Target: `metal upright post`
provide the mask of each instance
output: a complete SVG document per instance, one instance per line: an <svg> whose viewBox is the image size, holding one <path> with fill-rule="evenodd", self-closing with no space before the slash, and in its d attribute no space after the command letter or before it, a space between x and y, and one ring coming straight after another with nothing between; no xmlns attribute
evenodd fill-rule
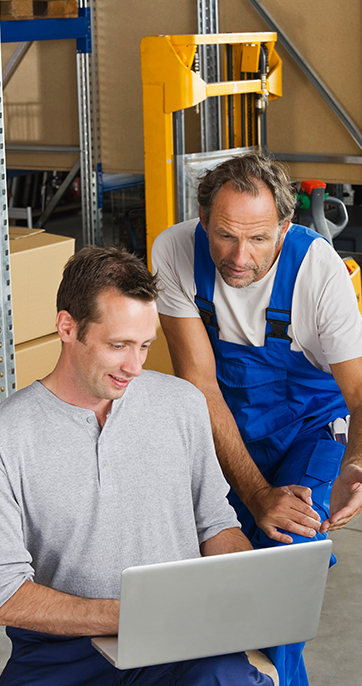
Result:
<svg viewBox="0 0 362 686"><path fill-rule="evenodd" d="M3 106L3 92L1 54L1 41L0 44L0 197L0 319L0 402L16 390L15 363L15 355L12 310L10 264L10 254L8 220L7 190L6 179Z"/></svg>
<svg viewBox="0 0 362 686"><path fill-rule="evenodd" d="M221 110L219 97L212 97L201 103L200 108L201 148L202 152L207 152L222 149L221 128ZM219 56L219 49L218 45L202 45L198 47L200 59L200 71L202 79L207 83L218 82L220 79ZM198 30L198 34L217 34L219 31L218 20L218 0L197 0Z"/></svg>
<svg viewBox="0 0 362 686"><path fill-rule="evenodd" d="M102 216L103 200L101 154L100 149L99 122L98 64L97 51L96 0L79 0L79 13L88 16L91 26L91 41L78 42L77 63L78 101L80 141L82 199L83 233L83 244L102 244Z"/></svg>
<svg viewBox="0 0 362 686"><path fill-rule="evenodd" d="M184 110L180 110L173 113L173 135L174 149L175 171L176 194L177 206L177 220L180 222L185 220L186 204L186 192L183 174L183 163L185 152L185 131Z"/></svg>

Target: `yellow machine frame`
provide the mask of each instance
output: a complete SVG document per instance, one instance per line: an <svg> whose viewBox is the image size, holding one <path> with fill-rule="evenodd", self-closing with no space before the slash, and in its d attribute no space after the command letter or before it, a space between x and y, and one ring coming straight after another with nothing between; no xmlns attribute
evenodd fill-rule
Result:
<svg viewBox="0 0 362 686"><path fill-rule="evenodd" d="M274 48L277 37L275 32L257 33L236 33L224 34L156 36L146 37L141 41L141 55L143 94L144 137L147 243L147 256L149 266L152 245L158 234L177 221L176 214L173 133L173 112L197 105L208 97L233 95L234 118L241 118L240 94L252 93L259 94L265 102L282 96L281 77L282 62ZM242 73L257 73L261 43L267 47L269 58L267 78L206 83L192 68L197 47L203 45L223 45L226 55L226 46L233 45L233 77ZM234 148L241 145L237 133L234 137ZM227 135L227 117L225 117L225 131ZM225 141L225 149L232 147ZM225 97L227 114L228 99Z"/></svg>
<svg viewBox="0 0 362 686"><path fill-rule="evenodd" d="M360 267L354 259L349 257L350 258L344 258L344 261L350 274L353 286L356 294L358 306L361 316L362 314L362 292L361 271Z"/></svg>

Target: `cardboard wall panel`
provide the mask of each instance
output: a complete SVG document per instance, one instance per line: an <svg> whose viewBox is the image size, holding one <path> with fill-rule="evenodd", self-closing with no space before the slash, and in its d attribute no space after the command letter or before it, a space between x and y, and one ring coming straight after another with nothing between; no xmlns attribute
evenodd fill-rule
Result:
<svg viewBox="0 0 362 686"><path fill-rule="evenodd" d="M292 42L317 73L334 96L343 106L358 127L362 130L362 90L359 85L362 79L362 45L360 39L362 19L362 6L359 0L349 0L348 5L337 0L304 0L303 4L282 0L263 0L263 4ZM283 96L280 100L271 102L268 109L268 147L273 152L334 154L345 155L362 155L361 150L307 78L281 45L277 44L277 50L283 61ZM362 165L305 163L289 163L293 178L297 180L316 177L331 183L362 183ZM268 30L267 26L247 0L220 0L220 31Z"/></svg>
<svg viewBox="0 0 362 686"><path fill-rule="evenodd" d="M60 40L34 42L4 90L4 106L5 144L52 145L79 146L79 134L76 75L76 40ZM7 168L12 168L67 171L72 168L79 155L75 154L54 154L15 153L7 150L6 157ZM5 66L16 48L18 44L6 43L1 46L3 65Z"/></svg>
<svg viewBox="0 0 362 686"><path fill-rule="evenodd" d="M141 0L131 3L126 0L108 0L97 5L98 54L102 161L104 172L143 172L143 148L142 88L140 58L140 42L143 37L149 35L197 33L196 0L181 0L177 2L167 2L167 0Z"/></svg>

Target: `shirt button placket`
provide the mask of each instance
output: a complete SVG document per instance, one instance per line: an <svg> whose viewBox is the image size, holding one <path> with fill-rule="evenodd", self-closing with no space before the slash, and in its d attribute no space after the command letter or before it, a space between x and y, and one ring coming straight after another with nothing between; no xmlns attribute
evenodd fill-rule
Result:
<svg viewBox="0 0 362 686"><path fill-rule="evenodd" d="M101 487L103 488L108 487L106 488L112 487L111 474L110 463L107 448L105 444L104 437L101 433L99 438L98 445L98 458L99 468Z"/></svg>

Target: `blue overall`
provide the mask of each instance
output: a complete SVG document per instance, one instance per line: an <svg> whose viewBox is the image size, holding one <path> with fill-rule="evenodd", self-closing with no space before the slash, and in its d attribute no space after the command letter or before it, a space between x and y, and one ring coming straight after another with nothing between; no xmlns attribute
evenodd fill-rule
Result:
<svg viewBox="0 0 362 686"><path fill-rule="evenodd" d="M196 293L195 301L208 333L215 357L217 379L225 400L235 419L246 447L263 475L274 486L298 484L312 488L313 507L324 521L329 515L329 502L332 486L340 468L344 447L333 440L327 424L338 417L344 417L349 413L341 393L332 375L318 369L311 364L302 353L291 351L291 339L286 331L291 319L291 310L294 285L300 266L311 243L320 235L309 229L295 225L290 228L285 236L266 317L264 346L248 346L220 340L218 334L217 316L214 304L215 266L210 256L207 236L199 222L195 235L195 270ZM308 682L302 656L303 643L269 649L267 653L278 669L281 686L305 686ZM258 528L250 512L231 489L229 497L246 534L256 548L280 545ZM303 542L326 537L318 533L314 539L290 534L295 542Z"/></svg>

